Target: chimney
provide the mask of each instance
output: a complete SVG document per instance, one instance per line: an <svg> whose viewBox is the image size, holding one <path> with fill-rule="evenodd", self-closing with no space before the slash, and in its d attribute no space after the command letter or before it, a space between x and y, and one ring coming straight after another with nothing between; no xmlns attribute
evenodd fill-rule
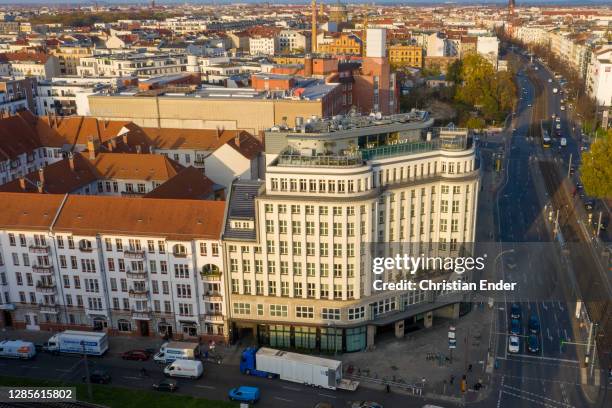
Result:
<svg viewBox="0 0 612 408"><path fill-rule="evenodd" d="M26 181L24 177L22 176L20 177L19 178L19 185L21 189L25 191L26 189Z"/></svg>
<svg viewBox="0 0 612 408"><path fill-rule="evenodd" d="M73 153L71 152L69 152L68 155L69 166L71 171L73 171L75 170L74 157Z"/></svg>
<svg viewBox="0 0 612 408"><path fill-rule="evenodd" d="M112 152L113 150L113 143L111 142L108 143L108 148L109 152Z"/></svg>
<svg viewBox="0 0 612 408"><path fill-rule="evenodd" d="M112 138L110 144L111 142L112 149L111 147L111 151L117 147L117 142L115 138Z"/></svg>
<svg viewBox="0 0 612 408"><path fill-rule="evenodd" d="M236 135L238 136L235 136L234 140L237 147L239 148L240 146L240 135Z"/></svg>
<svg viewBox="0 0 612 408"><path fill-rule="evenodd" d="M317 50L317 37L318 31L317 33L318 28L316 0L312 0L311 6L312 10L311 33L311 52L316 54Z"/></svg>
<svg viewBox="0 0 612 408"><path fill-rule="evenodd" d="M304 76L307 77L311 77L313 74L313 59L311 55L307 54L304 58Z"/></svg>
<svg viewBox="0 0 612 408"><path fill-rule="evenodd" d="M136 152L137 154L141 154L142 150L142 149L140 145L136 145Z"/></svg>
<svg viewBox="0 0 612 408"><path fill-rule="evenodd" d="M39 181L35 184L37 185L37 189L39 193L43 193L43 183Z"/></svg>
<svg viewBox="0 0 612 408"><path fill-rule="evenodd" d="M128 133L124 133L122 137L123 142L126 146L128 143Z"/></svg>
<svg viewBox="0 0 612 408"><path fill-rule="evenodd" d="M220 137L220 129L217 125L216 130L216 140L219 141Z"/></svg>
<svg viewBox="0 0 612 408"><path fill-rule="evenodd" d="M87 145L87 149L89 153L89 159L93 161L96 157L98 148L96 141L93 136L89 136L88 138Z"/></svg>
<svg viewBox="0 0 612 408"><path fill-rule="evenodd" d="M40 167L38 171L39 178L40 182L44 184L45 180L44 172L44 168L42 167Z"/></svg>

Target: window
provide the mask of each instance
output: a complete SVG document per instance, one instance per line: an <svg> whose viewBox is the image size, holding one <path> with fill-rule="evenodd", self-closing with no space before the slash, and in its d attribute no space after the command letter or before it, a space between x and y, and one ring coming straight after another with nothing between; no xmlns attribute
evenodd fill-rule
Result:
<svg viewBox="0 0 612 408"><path fill-rule="evenodd" d="M126 320L121 319L117 321L118 329L118 330L122 332L130 332L131 330L131 326L130 322Z"/></svg>
<svg viewBox="0 0 612 408"><path fill-rule="evenodd" d="M268 294L270 296L275 296L276 294L276 281L269 281Z"/></svg>
<svg viewBox="0 0 612 408"><path fill-rule="evenodd" d="M306 215L314 215L314 206L312 205L306 205L305 207L305 211ZM310 189L313 190L315 189Z"/></svg>
<svg viewBox="0 0 612 408"><path fill-rule="evenodd" d="M265 204L265 212L268 213L272 213L273 211L273 205L271 204ZM276 179L271 179L274 180Z"/></svg>
<svg viewBox="0 0 612 408"><path fill-rule="evenodd" d="M296 306L296 317L299 318L313 319L314 317L314 308L309 306Z"/></svg>
<svg viewBox="0 0 612 408"><path fill-rule="evenodd" d="M440 212L443 213L448 213L448 200L441 200L440 203Z"/></svg>
<svg viewBox="0 0 612 408"><path fill-rule="evenodd" d="M340 309L338 308L322 308L321 314L321 318L325 320L340 320Z"/></svg>
<svg viewBox="0 0 612 408"><path fill-rule="evenodd" d="M184 264L175 264L174 267L175 278L180 278L187 279L189 278L189 274L188 265Z"/></svg>
<svg viewBox="0 0 612 408"><path fill-rule="evenodd" d="M302 297L302 283L300 282L294 282L294 297Z"/></svg>
<svg viewBox="0 0 612 408"><path fill-rule="evenodd" d="M288 317L288 306L284 305L270 305L270 316L273 317Z"/></svg>
<svg viewBox="0 0 612 408"><path fill-rule="evenodd" d="M269 233L274 233L274 220L266 220L266 232Z"/></svg>
<svg viewBox="0 0 612 408"><path fill-rule="evenodd" d="M193 308L192 304L188 303L179 303L178 307L179 311L179 315L184 316L193 316Z"/></svg>
<svg viewBox="0 0 612 408"><path fill-rule="evenodd" d="M155 251L155 244L153 240L149 240L148 239L147 244L148 253L154 253Z"/></svg>
<svg viewBox="0 0 612 408"><path fill-rule="evenodd" d="M105 238L105 247L106 251L112 251L112 240L109 238Z"/></svg>
<svg viewBox="0 0 612 408"><path fill-rule="evenodd" d="M292 224L292 233L297 235L301 234L301 225L300 221L293 221Z"/></svg>
<svg viewBox="0 0 612 408"><path fill-rule="evenodd" d="M239 315L246 315L250 314L250 306L252 306L248 303L234 303L233 306L233 313Z"/></svg>
<svg viewBox="0 0 612 408"><path fill-rule="evenodd" d="M328 256L328 244L326 243L320 243L320 249L319 247L320 256Z"/></svg>
<svg viewBox="0 0 612 408"><path fill-rule="evenodd" d="M180 298L191 298L191 289L190 285L186 284L178 284L176 285L177 297Z"/></svg>
<svg viewBox="0 0 612 408"><path fill-rule="evenodd" d="M452 205L452 213L459 213L459 201L457 200L453 200Z"/></svg>
<svg viewBox="0 0 612 408"><path fill-rule="evenodd" d="M202 256L206 256L207 254L207 247L206 243L202 242L201 242L199 246L200 248L200 255Z"/></svg>
<svg viewBox="0 0 612 408"><path fill-rule="evenodd" d="M348 320L356 320L363 319L365 316L365 306L360 306L362 307L353 308L349 308L348 311Z"/></svg>
<svg viewBox="0 0 612 408"><path fill-rule="evenodd" d="M307 297L312 298L316 297L316 287L315 283L307 283Z"/></svg>

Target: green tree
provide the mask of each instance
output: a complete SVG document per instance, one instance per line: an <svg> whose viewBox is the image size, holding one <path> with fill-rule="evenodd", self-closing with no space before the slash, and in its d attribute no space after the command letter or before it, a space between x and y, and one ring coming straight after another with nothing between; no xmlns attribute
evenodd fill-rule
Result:
<svg viewBox="0 0 612 408"><path fill-rule="evenodd" d="M476 117L470 117L465 124L465 126L471 129L481 130L486 126L485 122L482 118Z"/></svg>
<svg viewBox="0 0 612 408"><path fill-rule="evenodd" d="M607 136L598 138L592 145L590 151L587 151L582 154L581 177L585 189L588 195L600 198L612 198L612 159L612 132L609 128Z"/></svg>

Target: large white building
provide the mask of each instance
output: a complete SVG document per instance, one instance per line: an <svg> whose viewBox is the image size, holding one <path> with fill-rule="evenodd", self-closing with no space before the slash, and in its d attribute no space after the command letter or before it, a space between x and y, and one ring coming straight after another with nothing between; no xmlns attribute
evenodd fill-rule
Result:
<svg viewBox="0 0 612 408"><path fill-rule="evenodd" d="M219 240L225 203L217 201L150 199L71 195L0 193L0 300L2 325L33 330L56 330L66 328L106 330L112 333L135 334L144 336L169 334L185 338L205 337L225 338L227 334L224 303L223 259Z"/></svg>
<svg viewBox="0 0 612 408"><path fill-rule="evenodd" d="M305 123L298 119L295 128L278 127L266 132L266 181L237 181L232 185L223 236L233 336L251 330L261 344L312 349L354 351L373 345L377 329L393 328L397 336L403 336L405 325L421 324L429 328L435 315L459 316L459 300L420 291L390 292L374 291L373 284L371 243L383 246L380 250L387 254L400 251L386 244L406 244L414 252L455 254L474 239L479 174L473 145L466 129L431 128L433 121L422 111L390 117L336 117L330 120L310 119ZM398 277L390 272L383 279L394 282Z"/></svg>
<svg viewBox="0 0 612 408"><path fill-rule="evenodd" d="M587 77L587 90L592 97L594 97L599 105L608 107L612 106L612 47L607 46L594 50L591 60Z"/></svg>
<svg viewBox="0 0 612 408"><path fill-rule="evenodd" d="M155 76L180 73L187 71L188 60L186 54L176 53L149 53L129 52L127 53L95 55L81 58L77 70L77 75L83 77L142 77L147 78Z"/></svg>

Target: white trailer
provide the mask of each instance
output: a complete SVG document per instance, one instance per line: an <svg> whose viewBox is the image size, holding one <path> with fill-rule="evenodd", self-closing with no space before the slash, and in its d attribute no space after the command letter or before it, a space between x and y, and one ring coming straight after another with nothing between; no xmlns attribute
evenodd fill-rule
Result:
<svg viewBox="0 0 612 408"><path fill-rule="evenodd" d="M335 390L336 388L352 390L357 388L358 382L346 380L342 378L342 362L336 360L266 348L260 348L256 354L256 366L257 370L278 375L279 378L283 380Z"/></svg>
<svg viewBox="0 0 612 408"><path fill-rule="evenodd" d="M5 340L0 342L0 357L9 358L29 359L33 358L36 354L35 346L33 343L20 340Z"/></svg>
<svg viewBox="0 0 612 408"><path fill-rule="evenodd" d="M108 337L106 333L81 331L66 330L66 331L53 335L43 346L43 350L58 354L61 353L72 353L94 355L101 356L109 349Z"/></svg>

